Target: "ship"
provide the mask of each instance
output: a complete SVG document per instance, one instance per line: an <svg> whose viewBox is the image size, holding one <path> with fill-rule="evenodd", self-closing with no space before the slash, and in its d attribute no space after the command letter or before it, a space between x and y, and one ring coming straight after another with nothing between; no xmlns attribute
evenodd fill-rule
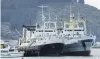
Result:
<svg viewBox="0 0 100 59"><path fill-rule="evenodd" d="M62 33L61 35L65 38L63 39L64 41L64 45L65 45L62 51L62 55L69 55L73 56L71 55L82 56L89 56L91 51L91 49L95 43L96 37L96 35L90 34L87 33L86 20L83 19L83 17L80 19L79 15L77 21L74 17L74 14L70 14L70 20L68 21L64 21Z"/></svg>
<svg viewBox="0 0 100 59"><path fill-rule="evenodd" d="M20 37L19 41L19 45L18 50L21 51L25 51L25 54L23 55L28 56L35 55L39 56L43 55L41 56L46 55L59 55L61 52L64 46L63 40L60 38L59 39L60 35L57 34L57 22L55 21L50 21L50 16L48 21L45 21L45 17L43 13L43 8L48 6L42 6L44 5L38 7L42 7L42 23L41 21L42 24L41 25L36 23L36 25L34 26L25 26L24 24L23 29L23 33L22 37Z"/></svg>
<svg viewBox="0 0 100 59"><path fill-rule="evenodd" d="M96 36L92 34L88 34L87 31L86 24L86 20L82 19L84 18L80 19L79 15L78 18L77 20L76 20L70 10L70 19L69 21L65 21L61 22L64 24L62 24L63 26L62 28L58 28L57 23L57 21L51 21L49 16L49 20L47 21L45 21L45 17L43 12L43 8L48 6L42 6L44 5L40 6L38 6L42 8L42 21L41 23L43 24L38 24L37 22L35 26L27 26L23 25L23 33L19 40L19 45L18 50L21 51L25 51L25 55L24 53L25 56L29 56L33 55L32 56L36 55L40 56L43 55L41 56L50 55L77 55L86 56L90 55L91 49L92 47L95 43ZM71 11L71 6L70 9Z"/></svg>

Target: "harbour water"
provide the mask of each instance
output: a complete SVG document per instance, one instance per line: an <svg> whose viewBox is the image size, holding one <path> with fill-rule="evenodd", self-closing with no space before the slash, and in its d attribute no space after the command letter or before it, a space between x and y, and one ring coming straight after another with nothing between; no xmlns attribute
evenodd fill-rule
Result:
<svg viewBox="0 0 100 59"><path fill-rule="evenodd" d="M91 51L91 56L57 56L59 57L55 56L47 56L35 57L22 57L10 58L0 58L3 59L100 59L100 48L93 48Z"/></svg>

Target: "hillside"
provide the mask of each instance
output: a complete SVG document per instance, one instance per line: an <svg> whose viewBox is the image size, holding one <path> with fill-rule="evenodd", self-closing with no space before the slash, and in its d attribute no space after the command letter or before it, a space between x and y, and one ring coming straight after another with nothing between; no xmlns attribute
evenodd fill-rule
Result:
<svg viewBox="0 0 100 59"><path fill-rule="evenodd" d="M39 16L40 16L41 9L37 7L36 6L40 5L35 3L37 2L32 3L32 0L28 1L25 0L25 2L24 4L21 0L19 4L12 4L15 3L17 1L11 0L14 2L12 3L10 2L9 1L9 0L8 1L11 5L10 6L8 9L9 4L8 5L3 4L5 5L2 6L1 16L2 24L2 31L1 36L2 34L2 39L18 39L18 37L19 37L14 28L16 27L20 32L22 31L22 27L21 27L23 24L28 25L30 24L30 20L31 20L31 23L34 24L35 24L36 21L40 19L41 20ZM84 19L87 19L87 28L89 33L90 30L91 28L91 32L96 35L97 35L97 41L100 41L100 32L99 34L100 30L99 31L100 27L100 10L97 9L91 6L83 4L77 3L73 3L72 6L72 11L75 15L75 18L77 18L77 13L79 9L81 16L82 17L84 17ZM70 7L69 9L70 3L68 2L57 2L53 3L47 3L43 5L51 6L49 8L45 9L45 14L47 17L48 20L48 11L50 10L51 15L51 19L54 20L55 20L56 15L58 18L58 20L68 20L69 18L69 13ZM7 2L6 3L7 4Z"/></svg>

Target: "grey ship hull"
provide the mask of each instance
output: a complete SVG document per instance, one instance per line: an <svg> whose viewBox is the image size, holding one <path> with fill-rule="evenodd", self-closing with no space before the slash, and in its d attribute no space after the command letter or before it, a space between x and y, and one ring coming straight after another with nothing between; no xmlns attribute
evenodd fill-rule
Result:
<svg viewBox="0 0 100 59"><path fill-rule="evenodd" d="M76 56L74 55L79 56L89 56L91 51L91 48L93 44L93 39L89 39L85 40L81 40L76 43L70 44L66 44L63 50L61 55L73 55Z"/></svg>

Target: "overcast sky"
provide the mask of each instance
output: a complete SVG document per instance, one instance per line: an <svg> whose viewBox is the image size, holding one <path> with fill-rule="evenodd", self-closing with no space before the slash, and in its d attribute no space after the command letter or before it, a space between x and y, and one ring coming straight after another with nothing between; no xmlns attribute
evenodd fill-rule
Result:
<svg viewBox="0 0 100 59"><path fill-rule="evenodd" d="M100 0L85 0L85 4L88 4L98 8L99 10L100 8Z"/></svg>

